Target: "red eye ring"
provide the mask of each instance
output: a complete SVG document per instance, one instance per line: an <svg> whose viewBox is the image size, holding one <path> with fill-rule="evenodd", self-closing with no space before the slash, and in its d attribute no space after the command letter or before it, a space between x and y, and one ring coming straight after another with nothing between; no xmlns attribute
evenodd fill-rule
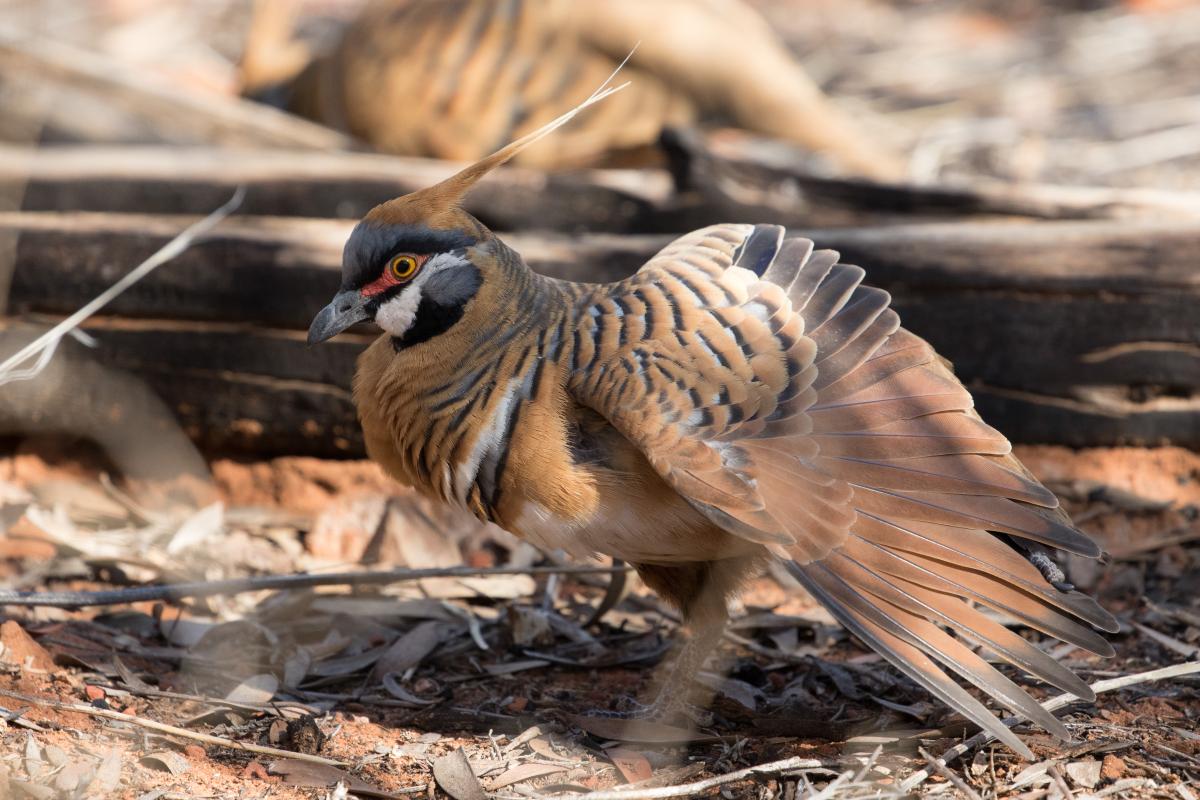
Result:
<svg viewBox="0 0 1200 800"><path fill-rule="evenodd" d="M428 255L418 255L407 253L401 253L390 258L378 278L361 288L359 293L364 297L369 298L383 293L391 288L405 283L413 278L428 259Z"/></svg>
<svg viewBox="0 0 1200 800"><path fill-rule="evenodd" d="M399 254L391 258L388 264L388 272L393 279L397 281L405 281L411 278L417 271L420 266L420 260L415 256L411 254Z"/></svg>

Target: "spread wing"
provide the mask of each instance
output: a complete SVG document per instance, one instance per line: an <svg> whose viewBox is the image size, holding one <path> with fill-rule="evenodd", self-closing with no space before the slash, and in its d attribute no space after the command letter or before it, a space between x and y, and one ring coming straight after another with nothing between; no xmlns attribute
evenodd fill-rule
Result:
<svg viewBox="0 0 1200 800"><path fill-rule="evenodd" d="M1063 726L964 642L982 645L995 655L1079 697L1091 697L1086 683L980 609L982 605L1093 652L1112 653L1106 641L1083 622L1114 631L1116 621L1082 593L1056 588L1019 552L993 533L1094 557L1101 551L1057 509L1057 499L1012 458L1008 441L973 413L971 396L927 343L901 328L885 291L860 285L864 272L804 239L785 239L777 226L720 225L698 231L671 243L631 278L589 297L577 335L572 391L642 450L653 467L691 504L727 531L767 546L838 619L907 674L1024 755L1029 751L979 702L946 675L944 668L959 674L1011 709L1067 739Z"/></svg>

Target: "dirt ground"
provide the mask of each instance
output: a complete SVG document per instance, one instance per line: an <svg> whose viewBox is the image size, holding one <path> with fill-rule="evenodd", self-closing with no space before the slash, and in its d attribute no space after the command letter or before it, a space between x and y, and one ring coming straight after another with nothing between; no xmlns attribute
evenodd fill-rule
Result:
<svg viewBox="0 0 1200 800"><path fill-rule="evenodd" d="M648 695L675 634L674 616L638 585L597 623L588 624L609 576L518 574L402 582L378 587L336 586L79 609L9 607L0 634L0 785L17 798L339 797L338 781L358 797L450 796L569 796L598 788L687 784L787 758L806 759L803 771L775 769L701 793L728 797L899 796L907 778L974 731L846 634L802 591L769 574L755 582L743 599L734 625L693 699L710 705L715 719L702 727L630 725L584 715ZM530 565L541 556L501 532L399 492L371 463L286 459L265 463L218 461L211 464L221 502L196 512L146 508L104 479L100 460L37 441L0 460L0 481L7 532L0 540L0 575L6 587L26 589L91 589L166 581L365 568ZM1104 565L1067 562L1070 580L1097 595L1122 621L1114 659L1104 660L1059 644L1053 653L1091 682L1153 670L1200 657L1200 455L1181 450L1024 448L1019 453L1038 476L1058 491L1074 516L1112 555ZM936 772L912 791L917 795L1192 797L1200 771L1200 678L1195 674L1102 694L1095 704L1075 702L1060 712L1076 740L1065 747L1024 724L1017 729L1041 760L1029 765L995 744L972 749L948 772L966 791ZM272 748L258 753L235 749L240 743ZM304 754L336 763L300 762Z"/></svg>

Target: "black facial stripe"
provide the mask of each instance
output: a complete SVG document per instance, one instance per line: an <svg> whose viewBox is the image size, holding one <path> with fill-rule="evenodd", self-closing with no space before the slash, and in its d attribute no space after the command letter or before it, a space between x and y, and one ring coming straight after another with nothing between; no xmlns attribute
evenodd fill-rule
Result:
<svg viewBox="0 0 1200 800"><path fill-rule="evenodd" d="M421 297L413 323L403 336L392 338L394 348L398 351L424 342L447 331L462 318L465 308L464 304L442 305L426 296Z"/></svg>
<svg viewBox="0 0 1200 800"><path fill-rule="evenodd" d="M463 232L435 229L420 225L394 225L363 220L357 225L348 239L343 252L343 289L358 289L377 278L391 256L398 253L430 254L464 250L479 240Z"/></svg>
<svg viewBox="0 0 1200 800"><path fill-rule="evenodd" d="M397 350L423 342L446 331L462 317L466 304L470 302L480 287L482 280L479 270L469 262L464 260L459 263L434 265L434 272L418 286L411 290L420 292L421 297L411 326L401 337L393 337L393 345ZM373 317L382 305L406 290L411 284L407 283L390 288L372 301L367 307Z"/></svg>

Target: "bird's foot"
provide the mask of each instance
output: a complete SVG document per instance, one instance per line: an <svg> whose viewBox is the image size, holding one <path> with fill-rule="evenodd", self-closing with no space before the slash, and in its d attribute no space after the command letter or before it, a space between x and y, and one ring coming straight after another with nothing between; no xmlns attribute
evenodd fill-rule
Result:
<svg viewBox="0 0 1200 800"><path fill-rule="evenodd" d="M691 724L700 727L710 727L714 721L713 715L705 709L684 701L665 701L661 696L648 706L630 697L622 698L620 710L596 710L586 713L589 717L625 720L640 720L663 724Z"/></svg>

